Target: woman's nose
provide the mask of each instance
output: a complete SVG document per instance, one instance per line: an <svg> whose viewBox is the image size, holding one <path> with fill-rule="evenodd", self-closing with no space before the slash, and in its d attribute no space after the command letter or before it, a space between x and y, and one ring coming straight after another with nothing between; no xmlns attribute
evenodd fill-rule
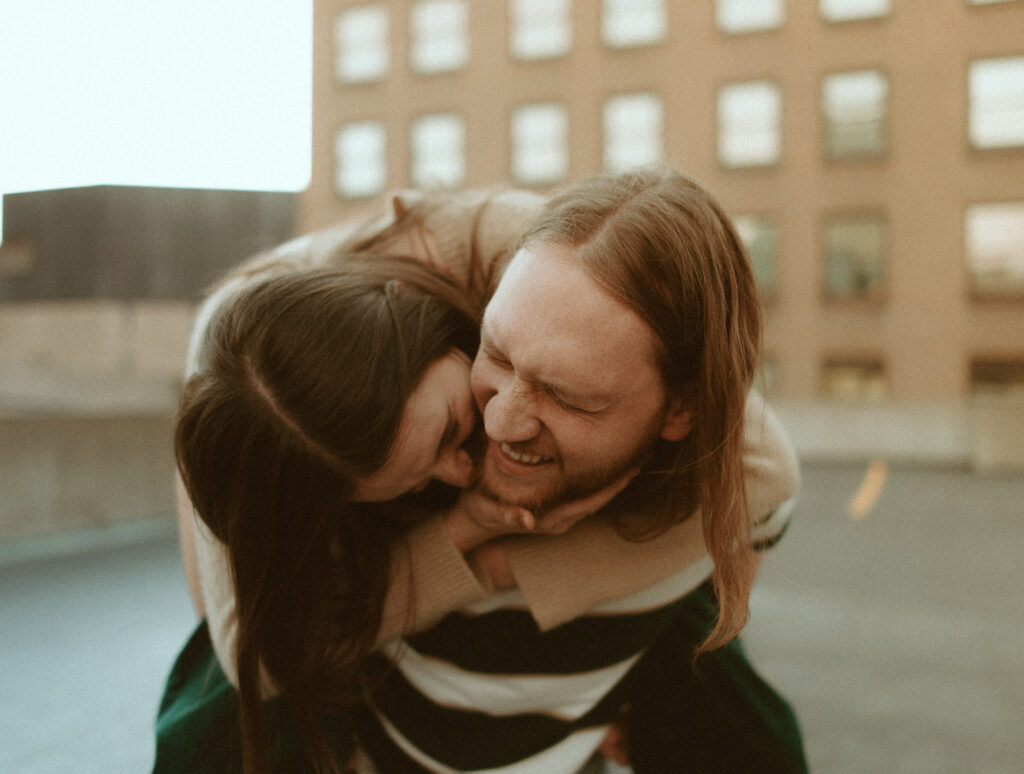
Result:
<svg viewBox="0 0 1024 774"><path fill-rule="evenodd" d="M468 488L473 482L473 476L474 466L472 460L466 450L460 447L447 452L438 463L433 477L447 484L460 488Z"/></svg>

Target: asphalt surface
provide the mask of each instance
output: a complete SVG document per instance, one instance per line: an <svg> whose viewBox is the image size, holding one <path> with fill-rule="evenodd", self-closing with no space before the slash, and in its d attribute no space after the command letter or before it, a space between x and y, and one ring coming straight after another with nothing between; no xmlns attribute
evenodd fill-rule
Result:
<svg viewBox="0 0 1024 774"><path fill-rule="evenodd" d="M866 466L807 465L801 502L783 542L768 555L753 600L753 617L745 635L749 653L765 675L792 702L800 718L812 772L842 774L1021 774L1024 760L1024 475L978 475L963 471L877 466L865 486ZM0 549L0 772L15 774L113 774L149 771L153 753L152 723L167 670L195 621L181 575L172 524L88 538ZM846 510L859 492L857 519Z"/></svg>

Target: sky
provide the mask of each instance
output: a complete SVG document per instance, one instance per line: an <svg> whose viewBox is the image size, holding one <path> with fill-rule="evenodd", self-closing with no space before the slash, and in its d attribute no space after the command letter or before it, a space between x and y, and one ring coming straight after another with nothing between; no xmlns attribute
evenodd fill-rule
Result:
<svg viewBox="0 0 1024 774"><path fill-rule="evenodd" d="M0 193L103 184L297 191L309 184L311 157L311 86L312 0L0 0Z"/></svg>

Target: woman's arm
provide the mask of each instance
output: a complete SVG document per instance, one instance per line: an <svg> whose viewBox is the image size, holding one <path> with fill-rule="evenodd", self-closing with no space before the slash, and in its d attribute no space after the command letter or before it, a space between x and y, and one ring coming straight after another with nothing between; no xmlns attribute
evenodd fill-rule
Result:
<svg viewBox="0 0 1024 774"><path fill-rule="evenodd" d="M497 506L484 501L471 501L475 507L471 513L465 499L447 513L433 517L409 529L393 548L389 586L383 606L377 644L411 632L427 628L449 612L486 598L493 592L493 582L484 566L467 561L466 554L496 535L521 530L518 509ZM215 537L201 520L193 516L189 519L201 592L200 608L204 610L213 646L223 670L232 684L237 685L237 672L234 659L237 637L237 609L227 548ZM485 514L492 526L482 528L478 522ZM265 681L265 690L271 694L270 684Z"/></svg>

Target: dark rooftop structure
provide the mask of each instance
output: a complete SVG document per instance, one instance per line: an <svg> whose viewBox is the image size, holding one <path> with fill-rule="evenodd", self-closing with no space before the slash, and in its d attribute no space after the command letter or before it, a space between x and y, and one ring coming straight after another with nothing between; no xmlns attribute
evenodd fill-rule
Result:
<svg viewBox="0 0 1024 774"><path fill-rule="evenodd" d="M75 299L192 299L227 269L250 255L288 239L294 232L295 193L102 185L4 195L3 208L4 243L0 247L0 301L29 301Z"/></svg>

